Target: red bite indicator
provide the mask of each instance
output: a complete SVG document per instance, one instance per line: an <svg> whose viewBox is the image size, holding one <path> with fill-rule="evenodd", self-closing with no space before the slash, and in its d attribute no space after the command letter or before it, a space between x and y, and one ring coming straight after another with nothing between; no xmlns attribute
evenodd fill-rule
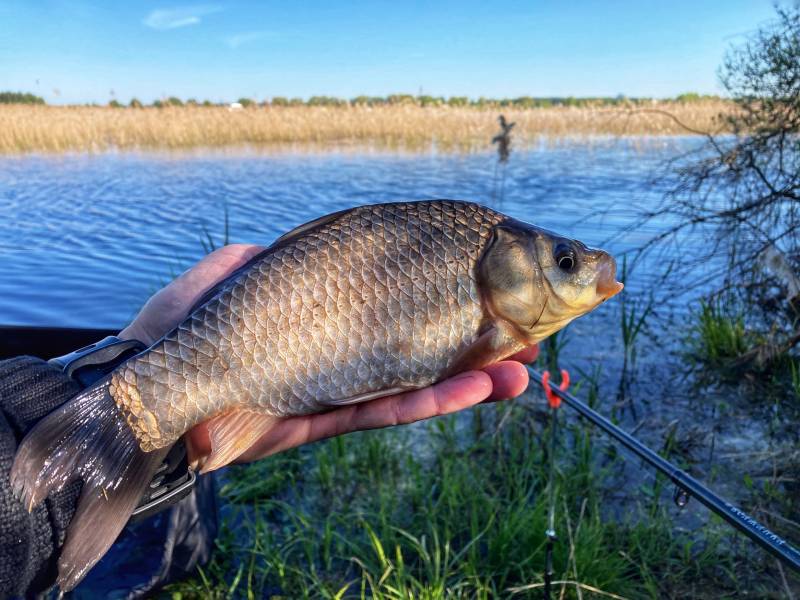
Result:
<svg viewBox="0 0 800 600"><path fill-rule="evenodd" d="M542 385L550 407L553 408L559 408L561 404L561 398L556 395L552 390L550 383L550 372L546 370L542 374ZM570 380L568 371L565 369L561 369L561 382L558 388L562 391L566 391L569 386Z"/></svg>

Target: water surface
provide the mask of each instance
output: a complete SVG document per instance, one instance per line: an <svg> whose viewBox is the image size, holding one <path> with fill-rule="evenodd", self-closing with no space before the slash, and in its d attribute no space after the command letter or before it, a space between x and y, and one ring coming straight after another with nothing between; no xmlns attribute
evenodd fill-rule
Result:
<svg viewBox="0 0 800 600"><path fill-rule="evenodd" d="M205 229L220 243L223 236L223 214L229 211L231 241L266 244L290 228L321 215L358 204L432 198L468 199L491 205L517 217L597 245L621 231L637 217L638 211L661 201L663 188L651 182L663 161L697 143L690 138L664 139L572 143L515 153L505 168L498 169L494 154L450 155L414 155L351 153L264 155L214 154L187 156L124 154L0 158L0 324L122 328L151 293L201 257ZM606 245L615 253L638 246L653 231L636 229Z"/></svg>

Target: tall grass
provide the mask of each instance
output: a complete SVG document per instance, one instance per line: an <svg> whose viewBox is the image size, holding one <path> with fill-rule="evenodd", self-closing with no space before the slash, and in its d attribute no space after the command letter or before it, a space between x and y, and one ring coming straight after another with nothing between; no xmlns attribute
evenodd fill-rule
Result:
<svg viewBox="0 0 800 600"><path fill-rule="evenodd" d="M173 150L208 147L246 146L265 147L291 144L339 146L360 145L416 150L434 147L443 151L466 151L484 148L495 132L495 110L468 106L420 106L415 104L322 106L253 106L233 112L225 107L163 104L161 108L133 108L0 105L0 153L103 151L119 149L156 149ZM668 111L691 129L714 130L718 128L718 115L731 111L731 105L721 100L690 103L672 102L655 104L646 109L600 106L503 109L506 119L516 122L515 141L519 148L546 138L616 135L666 135L685 134L686 130L660 111Z"/></svg>
<svg viewBox="0 0 800 600"><path fill-rule="evenodd" d="M619 408L629 404L634 416L636 415L635 409L630 393L631 380L635 377L638 344L637 340L646 325L648 317L655 311L655 298L652 291L646 297L638 298L631 300L629 294L621 293L620 302L620 314L621 338L623 345L623 360L618 389L618 401L614 409L614 413ZM621 283L628 284L629 269L626 255L623 260L620 278Z"/></svg>
<svg viewBox="0 0 800 600"><path fill-rule="evenodd" d="M460 430L458 417L442 419L412 429L358 433L278 455L252 465L231 468L220 493L228 504L226 529L212 563L190 579L167 589L172 598L339 598L408 599L541 597L547 506L543 496L546 484L542 428L533 417L530 401L480 407L488 426L484 435L470 439ZM561 452L556 473L558 538L555 557L556 594L560 598L647 597L656 598L703 597L702 588L733 594L747 590L754 593L775 583L752 562L745 582L738 579L742 570L727 529L706 528L703 541L675 527L665 509L653 502L641 521L630 508L627 517L608 518L611 474L619 463L595 452L596 440L588 427L566 424L562 437L570 452Z"/></svg>
<svg viewBox="0 0 800 600"><path fill-rule="evenodd" d="M693 358L707 366L723 372L731 368L735 360L743 356L753 345L745 326L743 313L737 310L730 304L718 301L702 301L696 319L690 340Z"/></svg>
<svg viewBox="0 0 800 600"><path fill-rule="evenodd" d="M794 395L796 401L800 403L800 360L796 359L790 359L791 384L791 388Z"/></svg>

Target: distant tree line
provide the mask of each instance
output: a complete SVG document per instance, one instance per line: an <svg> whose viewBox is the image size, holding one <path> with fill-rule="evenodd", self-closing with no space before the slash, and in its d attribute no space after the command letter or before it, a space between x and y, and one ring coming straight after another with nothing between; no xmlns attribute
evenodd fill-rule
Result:
<svg viewBox="0 0 800 600"><path fill-rule="evenodd" d="M427 95L394 94L386 96L370 96L362 95L349 99L318 95L307 98L276 96L260 102L251 98L239 98L236 102L245 108L250 107L327 106L331 107L354 106L381 106L414 105L424 107L446 106L455 107L502 108L542 108L562 106L569 107L614 106L626 105L630 106L650 104L660 99L645 97L629 97L622 95L611 97L536 97L526 96L500 99L481 97L476 99L463 96L454 96L448 97ZM175 96L154 101L151 106L161 108L171 106L229 106L227 102L198 101L194 99L183 101ZM710 100L720 100L718 96L686 93L665 100L685 103L700 102ZM128 105L133 108L140 108L145 105L135 97ZM122 107L118 101L112 101L111 106Z"/></svg>
<svg viewBox="0 0 800 600"><path fill-rule="evenodd" d="M15 92L0 92L0 104L45 104L44 99L31 93Z"/></svg>
<svg viewBox="0 0 800 600"><path fill-rule="evenodd" d="M536 108L559 107L633 106L651 104L658 99L646 97L629 97L622 95L611 97L539 97L525 96L503 99L480 97L476 99L463 96L446 97L442 96L399 94L393 94L386 96L370 96L362 95L349 99L318 95L307 99L278 96L259 102L250 98L241 98L236 101L243 107L270 106L276 107L297 106L379 106L414 105L422 107L435 107L440 106L490 108ZM185 101L175 96L154 100L149 106L159 108L189 106L229 106L228 102L199 101L191 98ZM43 99L30 93L12 92L0 92L0 104L45 104ZM685 93L668 100L684 103L697 102L716 99L720 97L691 93ZM134 98L126 105L113 98L107 105L114 108L141 108L148 106L138 99Z"/></svg>

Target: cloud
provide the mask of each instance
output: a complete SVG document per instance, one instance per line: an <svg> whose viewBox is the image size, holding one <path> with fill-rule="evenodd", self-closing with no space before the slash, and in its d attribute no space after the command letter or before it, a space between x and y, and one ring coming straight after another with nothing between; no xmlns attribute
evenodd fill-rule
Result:
<svg viewBox="0 0 800 600"><path fill-rule="evenodd" d="M225 38L225 42L230 48L235 49L243 45L251 43L269 37L274 37L274 32L266 31L253 31L251 32L244 32L235 34Z"/></svg>
<svg viewBox="0 0 800 600"><path fill-rule="evenodd" d="M144 25L153 29L160 30L165 30L172 29L199 24L201 21L201 17L222 11L222 7L210 5L195 5L166 9L158 9L151 11L143 21Z"/></svg>

